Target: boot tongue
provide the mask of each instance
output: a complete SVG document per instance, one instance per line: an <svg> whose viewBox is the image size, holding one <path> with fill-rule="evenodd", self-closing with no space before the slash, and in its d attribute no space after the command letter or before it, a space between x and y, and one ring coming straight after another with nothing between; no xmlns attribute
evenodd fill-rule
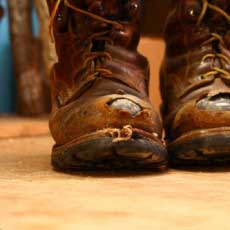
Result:
<svg viewBox="0 0 230 230"><path fill-rule="evenodd" d="M89 19L90 23L90 28L91 32L95 33L99 33L104 31L108 31L107 36L113 41L114 45L125 47L125 48L135 50L139 41L140 32L139 29L139 11L140 9L139 0L99 0L95 1L91 0L88 0L86 10L91 13L98 16L110 21L116 22L122 26L113 25L102 20L98 20L93 18ZM104 50L100 48L102 48L104 43L102 42L97 42L94 45L94 51L96 51L97 47L100 47L99 51Z"/></svg>

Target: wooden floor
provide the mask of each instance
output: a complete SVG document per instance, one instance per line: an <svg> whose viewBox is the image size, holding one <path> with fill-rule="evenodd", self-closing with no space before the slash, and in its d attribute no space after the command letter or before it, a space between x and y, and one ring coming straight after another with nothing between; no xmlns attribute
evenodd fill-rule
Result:
<svg viewBox="0 0 230 230"><path fill-rule="evenodd" d="M230 229L229 215L230 211L230 169L220 169L208 171L182 171L170 170L165 174L143 173L80 173L69 175L55 172L50 165L50 152L52 144L51 137L44 137L8 139L0 141L1 156L0 163L0 230L54 229L73 230L77 229L82 230L148 229L167 230L203 230Z"/></svg>

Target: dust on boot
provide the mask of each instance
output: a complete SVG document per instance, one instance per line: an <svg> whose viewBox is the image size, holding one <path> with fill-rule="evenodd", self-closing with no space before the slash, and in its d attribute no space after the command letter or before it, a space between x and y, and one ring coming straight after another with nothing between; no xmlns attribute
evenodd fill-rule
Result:
<svg viewBox="0 0 230 230"><path fill-rule="evenodd" d="M230 55L230 17L229 13L230 7L230 2L226 0L174 0L167 20L165 34L166 48L166 52L161 71L161 90L164 103L162 111L169 152L173 163L180 164L213 163L224 162L230 159Z"/></svg>
<svg viewBox="0 0 230 230"><path fill-rule="evenodd" d="M160 119L152 107L148 98L149 66L146 58L137 52L140 34L140 2L136 0L129 1L125 0L96 1L92 0L60 0L56 1L48 0L48 4L51 12L51 26L59 60L55 65L51 76L53 109L50 121L50 130L56 143L52 153L52 165L59 169L129 169L149 168L164 169L167 164L167 153L161 139L162 135L162 127Z"/></svg>

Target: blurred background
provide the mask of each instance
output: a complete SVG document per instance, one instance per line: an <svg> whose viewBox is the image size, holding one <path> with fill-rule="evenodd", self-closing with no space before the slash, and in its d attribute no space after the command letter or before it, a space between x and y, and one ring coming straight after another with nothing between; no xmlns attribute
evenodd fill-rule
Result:
<svg viewBox="0 0 230 230"><path fill-rule="evenodd" d="M34 117L49 113L50 108L49 95L49 71L55 59L55 54L53 45L49 43L48 30L48 12L45 0L0 0L0 86L0 114L14 114ZM161 1L145 0L144 5L142 33L143 35L139 48L142 53L149 58L151 66L151 78L150 91L151 99L157 108L159 108L160 100L158 75L160 63L164 52L164 44L162 37L165 19L167 15L169 4L168 0Z"/></svg>
<svg viewBox="0 0 230 230"><path fill-rule="evenodd" d="M12 60L10 44L9 33L9 23L7 5L7 0L1 0L0 3L1 8L0 29L0 83L0 111L1 113L6 112L13 112L14 110L15 98L15 93L14 95L15 89L14 80L12 68Z"/></svg>
<svg viewBox="0 0 230 230"><path fill-rule="evenodd" d="M10 27L9 17L8 0L0 0L1 13L0 14L0 54L1 52L0 61L0 113L16 113L16 89L15 76L13 60L10 39L10 30L9 25ZM33 36L37 37L39 29L39 24L37 16L34 7L32 7L31 12L31 16L32 30Z"/></svg>

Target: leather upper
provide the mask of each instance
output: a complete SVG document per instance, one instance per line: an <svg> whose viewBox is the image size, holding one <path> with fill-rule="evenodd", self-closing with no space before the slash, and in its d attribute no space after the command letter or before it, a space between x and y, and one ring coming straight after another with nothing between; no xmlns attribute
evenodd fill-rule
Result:
<svg viewBox="0 0 230 230"><path fill-rule="evenodd" d="M230 125L228 106L216 108L220 104L220 99L226 103L230 103L227 98L230 93L229 83L230 79L229 25L228 14L230 7L229 1L225 0L212 1L184 0L177 0L172 3L172 7L167 20L165 32L166 50L165 56L161 70L161 90L164 104L162 114L163 112L165 126L168 139L174 139L187 132L199 129L211 128Z"/></svg>

